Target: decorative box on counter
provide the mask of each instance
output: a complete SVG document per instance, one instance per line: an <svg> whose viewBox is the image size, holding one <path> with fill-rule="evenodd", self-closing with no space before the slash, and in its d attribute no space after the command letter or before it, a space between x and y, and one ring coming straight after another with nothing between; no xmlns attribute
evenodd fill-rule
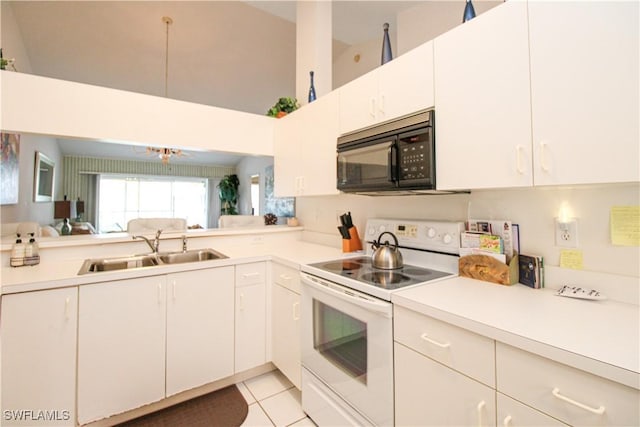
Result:
<svg viewBox="0 0 640 427"><path fill-rule="evenodd" d="M463 256L459 259L459 276L466 277L504 285L511 285L519 282L519 255L516 253L507 264L489 255L476 254Z"/></svg>

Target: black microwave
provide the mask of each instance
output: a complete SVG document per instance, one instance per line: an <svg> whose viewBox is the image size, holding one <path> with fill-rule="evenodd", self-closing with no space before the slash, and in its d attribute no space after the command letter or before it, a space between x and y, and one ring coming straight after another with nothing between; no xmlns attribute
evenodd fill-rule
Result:
<svg viewBox="0 0 640 427"><path fill-rule="evenodd" d="M359 193L410 190L435 190L435 153L434 110L428 110L401 119L338 137L337 149L337 190L349 193Z"/></svg>

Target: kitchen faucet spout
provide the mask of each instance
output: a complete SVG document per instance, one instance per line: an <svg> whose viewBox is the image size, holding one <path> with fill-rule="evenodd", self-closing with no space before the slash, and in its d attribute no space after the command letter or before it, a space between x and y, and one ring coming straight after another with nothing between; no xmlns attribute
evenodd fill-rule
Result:
<svg viewBox="0 0 640 427"><path fill-rule="evenodd" d="M134 235L133 234L132 239L143 239L151 249L154 253L158 253L159 249L159 245L160 241L159 237L162 232L162 230L157 230L153 244L147 237L140 235Z"/></svg>

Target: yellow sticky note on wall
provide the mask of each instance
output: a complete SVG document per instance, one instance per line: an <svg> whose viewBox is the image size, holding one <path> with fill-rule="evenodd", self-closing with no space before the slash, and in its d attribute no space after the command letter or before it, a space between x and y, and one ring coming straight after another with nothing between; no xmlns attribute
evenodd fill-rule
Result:
<svg viewBox="0 0 640 427"><path fill-rule="evenodd" d="M560 255L560 267L574 269L579 270L583 270L583 254L581 250L571 249L567 249L565 250L561 250Z"/></svg>
<svg viewBox="0 0 640 427"><path fill-rule="evenodd" d="M640 246L640 206L615 206L611 208L610 217L610 225L611 243L614 245L629 246Z"/></svg>

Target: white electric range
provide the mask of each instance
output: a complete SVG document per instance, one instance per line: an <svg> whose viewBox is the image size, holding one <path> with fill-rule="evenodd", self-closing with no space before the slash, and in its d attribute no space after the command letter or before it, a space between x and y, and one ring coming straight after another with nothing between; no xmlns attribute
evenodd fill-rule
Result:
<svg viewBox="0 0 640 427"><path fill-rule="evenodd" d="M456 275L458 268L460 233L465 229L462 222L415 220L369 219L364 232L366 255L306 265L302 266L302 396L303 410L319 425L394 425L393 390L393 314L391 296L394 291L414 286L421 286ZM393 270L376 269L371 264L372 244L383 232L391 232L397 237L404 264L402 268Z"/></svg>

